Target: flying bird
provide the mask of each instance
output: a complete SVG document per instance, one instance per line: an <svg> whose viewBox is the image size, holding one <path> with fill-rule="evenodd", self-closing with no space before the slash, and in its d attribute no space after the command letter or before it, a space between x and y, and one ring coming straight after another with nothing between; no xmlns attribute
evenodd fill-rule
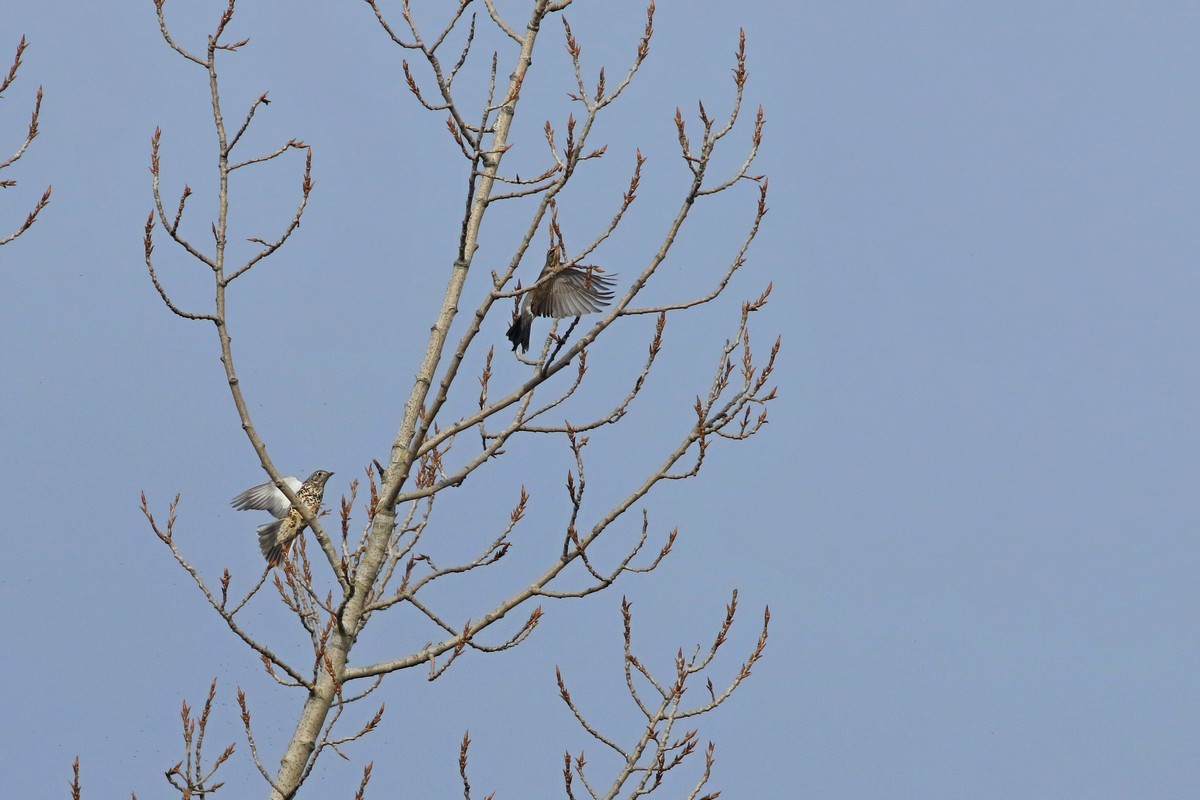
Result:
<svg viewBox="0 0 1200 800"><path fill-rule="evenodd" d="M230 503L236 510L262 510L271 513L277 520L258 526L257 533L261 552L271 568L278 565L286 555L290 544L307 526L299 510L294 508L284 493L270 481L250 488L234 497ZM325 470L316 470L302 483L292 475L281 479L295 494L314 516L320 507L326 483L333 473Z"/></svg>
<svg viewBox="0 0 1200 800"><path fill-rule="evenodd" d="M538 278L539 284L523 296L519 312L506 334L515 351L519 345L524 353L529 350L531 328L534 317L566 318L601 311L613 299L613 276L600 275L585 267L562 265L558 246L548 249L545 265Z"/></svg>

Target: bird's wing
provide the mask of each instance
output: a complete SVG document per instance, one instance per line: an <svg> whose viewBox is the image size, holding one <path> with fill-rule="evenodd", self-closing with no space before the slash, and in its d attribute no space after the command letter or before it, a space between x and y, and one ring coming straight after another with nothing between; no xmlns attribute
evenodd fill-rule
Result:
<svg viewBox="0 0 1200 800"><path fill-rule="evenodd" d="M614 276L600 274L577 268L569 268L564 270L549 283L545 295L532 303L531 311L536 315L560 318L577 316L602 310L613 298Z"/></svg>
<svg viewBox="0 0 1200 800"><path fill-rule="evenodd" d="M232 499L231 504L237 510L262 510L267 511L277 518L283 518L292 507L285 494L277 489L273 483L268 482L250 488L239 494ZM301 481L291 475L282 479L294 492L298 492L302 485Z"/></svg>

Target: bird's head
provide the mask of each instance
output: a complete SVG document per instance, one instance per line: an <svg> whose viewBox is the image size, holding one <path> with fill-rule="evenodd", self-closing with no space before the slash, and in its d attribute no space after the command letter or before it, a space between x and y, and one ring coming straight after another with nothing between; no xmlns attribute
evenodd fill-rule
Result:
<svg viewBox="0 0 1200 800"><path fill-rule="evenodd" d="M305 483L323 487L328 480L335 473L325 470L317 470L309 476Z"/></svg>

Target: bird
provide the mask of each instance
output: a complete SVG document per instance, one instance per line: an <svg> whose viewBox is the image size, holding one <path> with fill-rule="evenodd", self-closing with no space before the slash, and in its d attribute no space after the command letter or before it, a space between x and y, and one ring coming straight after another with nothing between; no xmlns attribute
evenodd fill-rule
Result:
<svg viewBox="0 0 1200 800"><path fill-rule="evenodd" d="M294 508L284 493L270 481L247 489L233 498L230 505L237 510L258 510L269 511L277 520L258 526L257 533L260 549L270 568L278 565L286 555L291 541L303 532L307 525L298 509ZM282 480L295 494L314 516L320 507L326 483L333 473L325 470L316 470L302 483L294 476L285 476Z"/></svg>
<svg viewBox="0 0 1200 800"><path fill-rule="evenodd" d="M540 284L524 294L519 311L506 334L515 351L519 345L524 353L529 351L532 321L535 316L556 318L575 317L602 310L613 298L614 276L599 275L588 268L561 265L559 246L548 249L545 265L538 279Z"/></svg>

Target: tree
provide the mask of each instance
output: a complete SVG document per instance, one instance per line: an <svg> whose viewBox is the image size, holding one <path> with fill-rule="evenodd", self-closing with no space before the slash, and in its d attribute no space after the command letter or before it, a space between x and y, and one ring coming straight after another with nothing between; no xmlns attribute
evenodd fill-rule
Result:
<svg viewBox="0 0 1200 800"><path fill-rule="evenodd" d="M184 233L190 185L170 204L161 185L161 128L151 137L152 202L143 233L148 276L168 309L179 317L213 326L229 389L243 429L265 473L301 517L319 547L311 559L302 535L278 569L266 568L256 583L238 591L227 568L214 586L190 563L176 534L178 494L164 519L143 494L142 509L150 525L228 628L260 658L269 675L304 699L278 770L255 745L249 700L237 692L251 757L275 797L294 797L326 750L339 752L380 725L384 704L362 725L343 730L343 711L377 691L388 674L424 666L435 680L468 652L487 654L515 648L534 633L546 603L604 592L627 574L652 572L673 549L675 530L654 544L648 509L638 506L659 484L696 477L714 442L747 440L765 426L778 339L761 361L752 353L749 318L766 304L771 287L742 305L709 384L696 399L689 418L680 419L680 442L602 513L590 510L587 448L591 440L614 435L633 413L660 359L669 317L723 299L766 214L767 180L751 171L765 124L761 107L749 127L745 156L727 173L711 177L714 155L741 119L747 75L745 36L740 35L733 68L734 102L718 119L699 106L697 132L675 111L679 153L691 175L672 218L638 273L617 282L608 268L584 262L603 252L637 198L645 157L633 153L628 183L605 225L588 235L588 244L569 243L573 201L564 196L608 150L591 142L596 120L628 89L651 50L654 2L627 71L611 84L602 68L589 84L579 39L562 13L572 1L535 0L522 29L487 0L485 19L465 16L472 0L463 0L431 37L404 2L394 18L367 0L385 36L424 63L420 71L401 60L406 85L421 106L441 117L465 164L466 191L456 252L441 300L420 309L434 320L386 462L366 458L366 503L357 519L359 481L352 481L335 512L340 531L331 532L278 470L250 412L236 366L227 299L236 282L294 238L314 188L312 147L294 137L266 154L244 155L238 144L269 100L265 93L253 101L235 126L226 122L217 65L250 42L228 40L237 0L230 0L201 52L181 46L156 0L161 35L177 54L207 73L217 144L217 192L211 244L202 246ZM644 721L641 736L624 743L593 726L559 674L560 696L587 734L618 755L624 766L602 778L590 772L582 751L564 756L564 787L568 796L620 797L649 794L698 750L698 732L677 727L725 702L765 651L768 615L747 658L719 690L709 678L704 700L685 704L685 690L707 672L726 640L738 609L736 590L710 647L676 657L674 675L654 675L634 652L632 607L622 602L626 686ZM560 442L574 463L565 480L569 509L558 546L542 554L543 566L460 623L447 618L429 598L431 587L455 576L483 574L513 551L512 535L546 477L516 464L511 448L532 436ZM666 258L697 203L748 184L754 187L749 226L735 252L696 296L640 306L637 302ZM597 317L535 323L533 358L512 349L527 375L511 386L496 380L495 328L510 299L515 315L528 294L546 290L556 275L547 274L525 287L516 279L517 269L539 264L543 235L549 264L560 259L586 290L616 285L615 295ZM576 84L571 99L581 115L544 128L549 159L533 177L502 169L529 71L546 22L560 18ZM495 461L529 474L498 534L479 544L476 557L448 565L426 548L440 498L460 486L468 490ZM231 176L295 152L303 154L304 166L295 212L276 237L250 239L257 251L235 264L229 254ZM655 320L647 347L604 412L587 413L589 394L609 395L612 387L589 381L588 354L610 331L643 318ZM217 686L215 680L199 717L183 712L187 758L166 774L183 798L216 791L216 770L236 752L232 744L208 764L201 749ZM369 662L351 657L371 620L405 612L425 621L437 638L422 646ZM197 309L177 304L156 263L155 247L164 240L212 272L212 307ZM250 603L266 603L266 581L305 630L313 659L304 666L282 655L278 631L251 631L240 616ZM506 265L480 281L480 231L486 217L502 205L517 205L525 216L524 233ZM497 51L481 70L483 101L468 107L456 81L477 65L473 50L488 36L497 40ZM641 532L612 564L597 554L632 513ZM712 744L687 796L700 797L710 777ZM459 763L466 797L469 736L463 736ZM513 613L525 621L493 639ZM466 371L473 359L482 360L476 384ZM368 762L358 791L361 797L373 770Z"/></svg>

